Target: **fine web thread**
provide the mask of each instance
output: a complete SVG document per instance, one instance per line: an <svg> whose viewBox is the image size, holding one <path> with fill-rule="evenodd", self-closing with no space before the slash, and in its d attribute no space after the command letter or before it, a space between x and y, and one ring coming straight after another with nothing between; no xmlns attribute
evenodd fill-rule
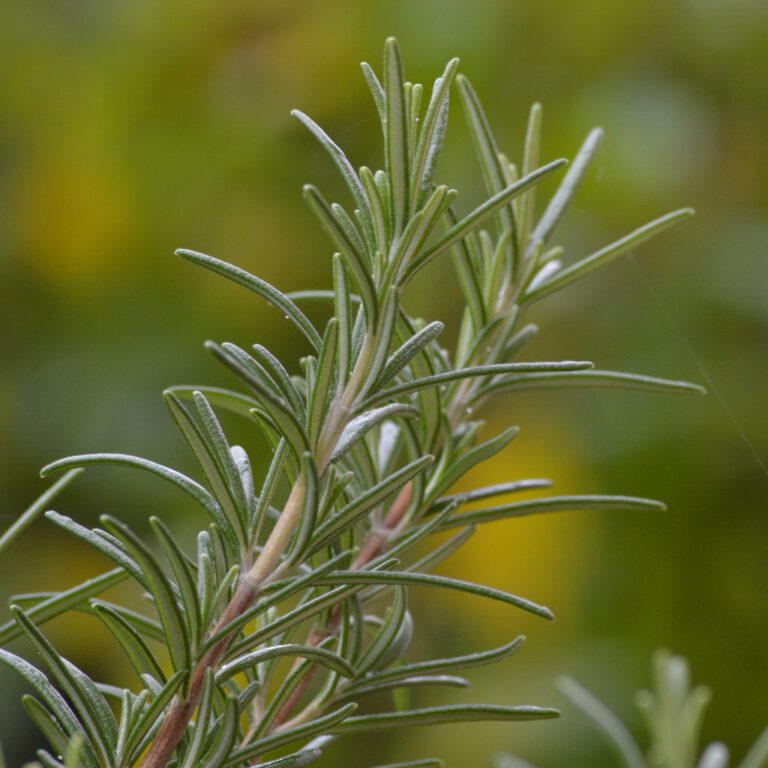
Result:
<svg viewBox="0 0 768 768"><path fill-rule="evenodd" d="M750 452L764 475L768 478L768 468L758 452L754 444L750 439L717 387L715 383L689 341L674 318L642 267L634 258L632 253L628 253L627 257L637 270L644 284L661 310L683 346L686 350L695 364L706 383L709 390L713 394L742 440Z"/></svg>

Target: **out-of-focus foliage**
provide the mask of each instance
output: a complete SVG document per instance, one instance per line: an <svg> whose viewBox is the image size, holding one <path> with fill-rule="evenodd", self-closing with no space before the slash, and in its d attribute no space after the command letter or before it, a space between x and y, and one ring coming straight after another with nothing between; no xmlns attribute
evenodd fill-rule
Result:
<svg viewBox="0 0 768 768"><path fill-rule="evenodd" d="M548 327L531 354L592 359L605 368L630 368L702 380L691 347L733 416L716 397L681 401L634 393L509 394L503 421L522 424L518 445L485 472L551 476L563 492L581 489L646 493L668 502L668 513L574 513L583 517L541 517L476 537L461 555L464 574L536 598L556 609L556 626L507 625L507 616L488 607L477 647L523 630L536 636L527 652L526 678L489 675L476 694L493 697L496 686L557 705L557 693L533 682L567 671L605 699L624 702L643 679L648 650L664 643L683 651L717 691L703 737L727 740L737 760L768 718L768 621L763 606L768 558L767 476L733 422L737 423L764 462L768 456L768 419L764 383L768 374L768 138L768 7L759 0L652 0L643 3L482 0L272 2L140 0L132 3L28 0L0 6L0 284L0 525L3 529L44 487L34 478L39 467L62 454L109 450L148 454L176 467L187 461L156 392L176 380L211 381L221 375L198 347L201 337L227 337L284 351L297 339L289 327L224 283L211 282L172 256L174 247L192 246L238 263L286 290L330 282L326 244L300 197L301 182L328 178L325 160L288 112L298 104L342 140L357 164L379 138L363 80L349 88L348 63L376 55L385 34L397 34L416 78L428 78L453 54L461 56L504 147L521 146L528 107L538 99L546 111L543 159L574 152L587 129L598 122L607 130L599 172L586 180L564 239L574 253L584 252L671 208L691 204L699 211L692 223L548 303ZM567 766L597 763L594 739L582 721L575 720L520 729L508 725L456 730L454 763L475 764L489 734L530 761ZM3 593L78 582L102 567L85 547L64 551L58 535L40 521L41 544L19 547L0 563ZM160 483L139 489L121 473L106 473L82 480L69 503L91 511L144 521L147 506L172 502ZM56 646L80 665L111 665L110 642L86 619L51 626ZM426 317L443 316L459 294L447 263L426 269L416 311ZM444 164L447 177L476 180L478 202L483 188L461 120L452 121ZM447 652L466 643L449 618L454 602L432 600L433 637L415 638ZM32 752L20 722L0 717L9 766ZM3 702L18 699L15 678L2 677ZM97 505L108 483L119 503L108 511ZM387 760L416 749L385 744ZM419 732L419 753L430 754L428 737ZM144 271L150 262L158 272L150 284Z"/></svg>

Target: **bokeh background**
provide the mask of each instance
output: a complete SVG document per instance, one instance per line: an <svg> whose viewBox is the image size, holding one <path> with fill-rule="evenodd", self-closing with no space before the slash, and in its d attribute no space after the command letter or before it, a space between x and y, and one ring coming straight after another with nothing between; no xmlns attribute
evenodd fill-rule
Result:
<svg viewBox="0 0 768 768"><path fill-rule="evenodd" d="M704 736L726 740L737 758L768 721L768 474L761 462L768 460L768 183L768 4L759 0L572 0L392 0L381 2L330 0L144 0L99 2L27 0L0 4L0 492L1 530L47 486L36 477L40 466L66 454L104 450L138 453L192 471L192 465L160 401L162 387L175 383L231 383L200 347L204 338L266 344L284 359L296 361L303 348L280 316L252 296L175 258L174 247L192 247L242 265L286 290L329 285L329 247L301 199L300 184L311 180L333 197L342 192L325 155L288 112L298 106L324 125L357 164L381 164L377 121L356 63L364 59L378 67L384 37L399 36L409 79L429 83L455 55L481 95L503 151L519 158L530 102L544 102L544 159L573 155L589 128L600 123L608 133L603 151L559 237L573 259L674 207L693 205L698 217L536 308L542 332L529 357L591 359L602 365L710 384L707 399L592 390L506 396L488 413L489 431L517 422L522 435L472 481L551 476L561 492L639 493L667 501L667 513L577 513L513 521L480 534L443 569L548 603L559 617L553 626L488 603L421 595L416 607L422 618L415 653L458 652L501 644L522 631L530 637L524 650L501 666L473 673L474 689L453 699L563 706L563 719L547 723L441 727L346 742L322 764L361 766L438 753L455 766L488 765L495 750L508 750L544 768L613 764L597 733L560 698L551 681L568 672L605 699L638 731L631 694L649 681L649 655L661 645L689 656L696 680L710 682L715 692ZM109 511L142 529L149 514L159 513L191 529L201 521L163 484L129 471L90 470L56 505L86 523ZM40 520L0 562L3 601L14 592L64 587L104 569L105 562ZM98 676L130 686L131 676L93 620L70 617L49 626L57 647ZM32 756L37 739L18 702L21 682L3 670L0 674L0 735L11 767ZM412 311L456 328L457 292L448 260L433 265L408 298ZM466 210L482 191L459 105L455 105L442 178L459 187ZM264 455L258 436L232 424L253 454Z"/></svg>

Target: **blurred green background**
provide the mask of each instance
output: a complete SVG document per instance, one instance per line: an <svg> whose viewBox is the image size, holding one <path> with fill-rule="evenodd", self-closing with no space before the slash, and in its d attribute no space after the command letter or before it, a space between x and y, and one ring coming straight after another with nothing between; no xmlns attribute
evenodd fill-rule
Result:
<svg viewBox="0 0 768 768"><path fill-rule="evenodd" d="M324 126L358 165L381 166L377 121L356 62L378 64L385 36L399 37L409 79L429 83L455 55L484 102L503 152L519 158L529 103L544 103L544 160L573 155L589 128L600 123L608 133L603 152L559 237L572 259L671 209L692 204L698 217L536 308L542 332L528 357L592 359L600 366L705 382L704 370L719 392L702 399L594 391L504 396L489 415L489 431L517 422L522 436L472 480L496 482L525 476L554 478L556 491L645 494L668 502L666 514L577 513L513 521L479 534L443 571L484 581L551 605L558 618L553 626L491 604L421 594L416 608L422 620L415 653L458 653L501 644L522 631L530 637L524 650L501 666L473 674L474 690L451 699L563 706L564 718L547 723L443 727L347 741L320 764L358 766L438 753L455 766L489 765L493 751L506 749L544 767L613 764L597 733L551 687L556 674L570 673L610 703L636 729L632 692L647 682L649 655L661 644L690 657L695 677L716 690L704 736L726 740L738 757L768 720L768 477L757 456L768 459L768 183L768 5L763 0L525 1L392 0L381 2L262 0L7 1L0 8L0 323L0 530L47 486L36 477L40 466L63 455L103 450L137 453L192 471L192 465L162 405L159 391L173 383L232 383L200 348L204 338L265 344L293 364L304 350L283 319L256 298L175 258L175 247L190 247L235 262L286 290L329 285L329 247L301 199L300 185L311 180L335 198L342 190L325 155L288 111L299 106ZM91 525L103 511L123 517L140 529L155 512L193 529L201 520L162 484L127 471L90 470L56 505ZM40 520L0 562L1 594L63 587L104 569L105 563ZM131 676L93 620L70 617L49 626L58 648L101 678L131 685ZM18 702L20 681L3 670L0 674L0 737L13 767L40 745ZM456 328L457 292L448 259L433 265L408 298L412 311ZM461 190L464 210L481 198L480 177L456 103L441 177ZM255 455L264 455L257 435L231 426Z"/></svg>

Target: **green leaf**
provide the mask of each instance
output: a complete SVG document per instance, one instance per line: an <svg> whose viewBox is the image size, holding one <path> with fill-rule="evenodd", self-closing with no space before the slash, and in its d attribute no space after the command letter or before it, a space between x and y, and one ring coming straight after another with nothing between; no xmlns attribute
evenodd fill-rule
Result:
<svg viewBox="0 0 768 768"><path fill-rule="evenodd" d="M397 40L391 37L386 40L384 54L384 90L386 119L385 146L385 159L387 175L390 181L391 207L394 213L394 239L396 240L404 229L409 212L409 173L410 165L408 141L408 128L405 98L403 67Z"/></svg>
<svg viewBox="0 0 768 768"><path fill-rule="evenodd" d="M227 626L212 634L201 651L203 653L215 645L222 639L238 631L255 618L265 614L268 610L305 589L313 586L320 575L330 572L341 563L350 559L351 551L344 551L335 556L317 568L301 576L289 578L286 583L280 581L268 586L266 590L272 589L268 596L261 599L230 622Z"/></svg>
<svg viewBox="0 0 768 768"><path fill-rule="evenodd" d="M386 117L386 110L384 92L380 82L375 73L369 64L365 62L361 62L361 68L365 79L368 85L378 111L382 124L384 128Z"/></svg>
<svg viewBox="0 0 768 768"><path fill-rule="evenodd" d="M328 731L335 725L345 720L358 706L354 703L349 703L321 717L316 718L304 724L284 730L261 739L243 748L234 751L221 768L235 768L267 752L293 742ZM267 768L271 763L262 763L263 768ZM282 768L275 763L275 768ZM286 768L292 764L288 763Z"/></svg>
<svg viewBox="0 0 768 768"><path fill-rule="evenodd" d="M313 660L337 672L345 677L351 678L354 672L350 664L338 655L323 648L298 644L280 644L242 655L234 659L223 666L216 675L216 680L220 683L227 679L269 659L294 656Z"/></svg>
<svg viewBox="0 0 768 768"><path fill-rule="evenodd" d="M398 318L400 293L396 286L390 286L385 292L378 325L372 339L374 343L371 358L368 362L364 380L359 390L358 397L362 397L370 388L380 373L390 352Z"/></svg>
<svg viewBox="0 0 768 768"><path fill-rule="evenodd" d="M133 764L138 760L159 728L165 713L173 697L180 688L187 676L186 671L178 670L155 695L151 703L141 715L126 741L125 754L129 756L129 764Z"/></svg>
<svg viewBox="0 0 768 768"><path fill-rule="evenodd" d="M240 713L236 697L228 696L226 700L224 713L217 728L214 740L204 756L203 762L191 764L191 768L220 768L224 759L232 750L239 737L238 729Z"/></svg>
<svg viewBox="0 0 768 768"><path fill-rule="evenodd" d="M117 640L139 676L149 674L162 683L166 682L166 677L159 663L139 632L132 626L128 620L105 604L96 603L92 606L94 612Z"/></svg>
<svg viewBox="0 0 768 768"><path fill-rule="evenodd" d="M23 705L34 722L57 754L63 755L67 750L70 743L70 737L64 731L57 720L44 705L32 696L26 695L21 697ZM98 764L91 753L84 751L82 755L85 765L97 768Z"/></svg>
<svg viewBox="0 0 768 768"><path fill-rule="evenodd" d="M203 626L196 584L196 576L187 558L169 530L159 518L153 516L149 518L151 525L175 576L183 604L184 612L190 631L190 640L192 648L196 648L207 628Z"/></svg>
<svg viewBox="0 0 768 768"><path fill-rule="evenodd" d="M117 537L123 541L144 572L150 591L154 598L157 611L164 629L165 639L172 661L174 670L188 670L191 662L191 653L187 626L185 618L178 605L172 588L156 559L149 549L128 526L116 519L106 515L101 518L104 525Z"/></svg>
<svg viewBox="0 0 768 768"><path fill-rule="evenodd" d="M768 763L768 726L761 733L737 768L764 768Z"/></svg>
<svg viewBox="0 0 768 768"><path fill-rule="evenodd" d="M376 694L386 691L408 688L435 686L466 688L470 687L469 681L458 676L442 675L424 675L386 680L359 685L339 695L340 700L351 697L357 698L362 696Z"/></svg>
<svg viewBox="0 0 768 768"><path fill-rule="evenodd" d="M427 708L402 712L391 712L351 717L330 729L332 733L341 734L368 733L395 727L475 721L518 721L555 718L560 714L557 710L531 706L509 707L478 704L474 705L452 705Z"/></svg>
<svg viewBox="0 0 768 768"><path fill-rule="evenodd" d="M394 403L378 408L365 411L350 421L341 433L331 457L332 462L339 459L357 443L372 429L386 420L394 418L415 418L419 413L416 407L410 404Z"/></svg>
<svg viewBox="0 0 768 768"><path fill-rule="evenodd" d="M441 474L434 477L425 493L428 503L449 488L473 467L479 463L495 455L504 448L515 438L519 431L518 427L510 427L495 437L465 452Z"/></svg>
<svg viewBox="0 0 768 768"><path fill-rule="evenodd" d="M285 568L302 561L316 526L319 498L319 487L320 481L318 469L310 452L305 452L302 457L301 466L301 475L304 479L305 488L301 514L297 524L296 529L285 557Z"/></svg>
<svg viewBox="0 0 768 768"><path fill-rule="evenodd" d="M15 597L11 600L20 605L30 619L39 626L70 609L83 604L89 599L104 592L129 578L130 574L121 568L109 571L62 592L53 593L48 597L37 602L30 608L25 608ZM0 643L5 643L22 634L19 626L14 620L0 626Z"/></svg>
<svg viewBox="0 0 768 768"><path fill-rule="evenodd" d="M361 182L343 151L330 138L322 128L300 110L294 110L290 113L299 120L320 142L332 158L352 194L364 220L371 224L371 214L367 198Z"/></svg>
<svg viewBox="0 0 768 768"><path fill-rule="evenodd" d="M534 373L524 373L480 387L475 395L474 401L490 394L503 391L515 391L562 387L598 387L626 389L677 394L705 394L706 390L702 387L691 383L622 372L595 370L579 370L575 371L558 371Z"/></svg>
<svg viewBox="0 0 768 768"><path fill-rule="evenodd" d="M421 253L413 261L402 282L407 283L415 274L437 255L453 245L483 221L505 206L513 199L564 165L566 160L556 160L534 171L490 198L452 227L430 247Z"/></svg>
<svg viewBox="0 0 768 768"><path fill-rule="evenodd" d="M44 702L56 717L69 736L78 733L86 737L86 732L69 705L44 674L27 661L7 651L0 649L0 661L20 674L42 698ZM87 747L92 750L92 744L86 739Z"/></svg>
<svg viewBox="0 0 768 768"><path fill-rule="evenodd" d="M444 765L442 760L429 758L428 759L418 760L394 764L390 764L383 766L378 766L375 768L440 768Z"/></svg>
<svg viewBox="0 0 768 768"><path fill-rule="evenodd" d="M26 510L19 517L0 537L0 552L30 524L42 512L52 499L56 497L70 482L83 471L79 469L73 469L61 478L46 491ZM45 474L45 469L41 471L41 477Z"/></svg>
<svg viewBox="0 0 768 768"><path fill-rule="evenodd" d="M219 359L248 384L258 395L263 401L269 412L269 416L278 427L282 435L286 437L297 455L309 448L308 439L300 416L293 411L288 402L265 387L258 377L251 369L249 363L250 356L243 350L233 344L225 343L220 346L214 342L208 341L205 346Z"/></svg>
<svg viewBox="0 0 768 768"><path fill-rule="evenodd" d="M144 615L128 609L116 604L107 602L102 600L92 600L90 605L91 611L95 611L97 606L102 606L110 609L126 621L132 628L146 637L162 644L165 640L165 636L160 622L150 619Z"/></svg>
<svg viewBox="0 0 768 768"><path fill-rule="evenodd" d="M288 402L295 413L300 417L305 414L305 405L300 394L287 371L277 357L270 352L267 348L259 344L253 344L253 349L257 359L274 379L282 395ZM254 400L252 405L259 405Z"/></svg>
<svg viewBox="0 0 768 768"><path fill-rule="evenodd" d="M551 236L582 183L587 172L602 141L604 131L600 128L595 128L588 135L565 175L560 185L531 234L531 244L538 242L546 242Z"/></svg>
<svg viewBox="0 0 768 768"><path fill-rule="evenodd" d="M642 226L624 237L586 257L575 264L562 270L546 282L527 292L523 297L523 301L527 302L538 299L575 281L633 249L637 246L693 214L693 209L685 208L670 213Z"/></svg>
<svg viewBox="0 0 768 768"><path fill-rule="evenodd" d="M442 75L434 83L429 104L423 120L413 158L411 178L411 211L415 211L419 204L419 197L423 190L428 189L434 176L444 140L450 90L459 62L456 57L448 62Z"/></svg>
<svg viewBox="0 0 768 768"><path fill-rule="evenodd" d="M574 680L567 677L562 677L557 682L557 686L561 692L565 696L582 712L590 718L604 735L615 752L622 760L626 768L648 768L648 764L637 744L627 729L614 713L599 700Z"/></svg>
<svg viewBox="0 0 768 768"><path fill-rule="evenodd" d="M189 745L186 750L181 768L198 768L204 747L206 738L209 733L211 719L214 713L214 676L213 669L208 667L205 671L201 694L191 739Z"/></svg>
<svg viewBox="0 0 768 768"><path fill-rule="evenodd" d="M348 597L365 588L365 584L353 584L353 585L338 587L309 600L298 607L274 620L262 629L258 629L230 647L227 652L225 660L236 658L252 648L259 646L271 638L298 625L329 607L334 606Z"/></svg>
<svg viewBox="0 0 768 768"><path fill-rule="evenodd" d="M214 411L202 393L196 392L193 397L208 440L206 442L213 450L213 457L218 470L218 475L223 483L234 513L232 522L234 528L237 521L240 541L246 542L249 511L240 474L232 455L231 449L220 423Z"/></svg>
<svg viewBox="0 0 768 768"><path fill-rule="evenodd" d="M184 400L193 401L193 392L197 391L202 393L214 407L223 409L244 417L250 420L251 416L250 411L255 407L259 407L260 403L256 400L246 395L237 392L222 388L202 385L198 386L172 386L165 390Z"/></svg>
<svg viewBox="0 0 768 768"><path fill-rule="evenodd" d="M109 540L103 533L97 529L91 530L77 523L70 518L53 511L45 512L45 517L95 548L111 559L132 576L144 587L149 588L145 575L135 560L122 549Z"/></svg>
<svg viewBox="0 0 768 768"><path fill-rule="evenodd" d="M325 419L332 394L333 378L335 374L336 354L339 337L339 321L334 317L329 320L319 355L314 385L310 395L307 418L307 431L310 443L313 447L317 448L318 442Z"/></svg>
<svg viewBox="0 0 768 768"><path fill-rule="evenodd" d="M378 310L375 287L370 272L370 265L367 257L356 249L334 217L331 208L318 190L313 185L305 185L303 189L305 199L327 233L340 251L358 286L366 314L366 318L368 327L375 327Z"/></svg>
<svg viewBox="0 0 768 768"><path fill-rule="evenodd" d="M422 249L440 219L457 196L457 192L441 185L434 190L426 202L424 208L412 216L406 227L387 268L384 283L400 285L414 256Z"/></svg>
<svg viewBox="0 0 768 768"><path fill-rule="evenodd" d="M378 666L387 666L383 661L384 656L391 650L400 633L407 616L407 594L405 588L398 585L395 589L395 597L393 603L387 610L387 614L379 631L374 639L357 662L355 670L356 675L360 676L369 670ZM395 661L402 654L398 654L390 661Z"/></svg>
<svg viewBox="0 0 768 768"><path fill-rule="evenodd" d="M457 514L447 518L439 528L443 530L460 526L475 525L495 520L550 512L569 511L581 509L598 510L644 510L663 511L667 508L663 503L654 500L627 496L574 495L557 497L540 498Z"/></svg>
<svg viewBox="0 0 768 768"><path fill-rule="evenodd" d="M313 554L335 540L346 530L353 525L378 504L395 493L410 480L431 465L434 457L424 456L414 461L388 476L372 487L367 489L358 495L337 514L323 522L314 533L308 554Z"/></svg>
<svg viewBox="0 0 768 768"><path fill-rule="evenodd" d="M180 249L175 252L189 261L198 264L239 284L249 289L268 301L294 323L316 350L320 348L321 342L320 336L307 318L295 304L284 294L265 281L235 266L210 256L190 250Z"/></svg>
<svg viewBox="0 0 768 768"><path fill-rule="evenodd" d="M554 616L549 609L526 599L492 588L456 579L430 574L424 574L401 571L366 570L362 571L338 571L322 577L318 581L323 584L353 584L390 585L440 587L497 600L522 609L539 616L552 620Z"/></svg>
<svg viewBox="0 0 768 768"><path fill-rule="evenodd" d="M346 385L351 365L351 339L353 320L347 273L346 268L339 255L335 254L333 258L333 268L334 302L335 316L338 321L338 337L336 357L336 365L337 377L336 392L340 395Z"/></svg>
<svg viewBox="0 0 768 768"><path fill-rule="evenodd" d="M202 470L218 503L216 513L211 508L211 515L226 537L235 552L242 546L242 528L239 514L228 485L227 478L216 458L215 449L211 444L210 432L207 439L179 399L172 393L165 391L162 396L178 428Z"/></svg>
<svg viewBox="0 0 768 768"><path fill-rule="evenodd" d="M484 499L516 492L547 488L552 486L552 481L548 479L524 479L526 480L514 481L485 487L440 498L435 502L435 506L444 504L457 503L462 505L479 501Z"/></svg>
<svg viewBox="0 0 768 768"><path fill-rule="evenodd" d="M499 158L499 151L478 98L468 79L462 75L458 75L457 80L460 97L465 113L470 132L488 193L494 195L498 193L507 186L506 180ZM510 207L503 207L499 213L500 233L509 233L512 237L516 237L516 225L513 213Z"/></svg>
<svg viewBox="0 0 768 768"><path fill-rule="evenodd" d="M487 322L486 308L478 278L477 271L472 263L472 259L464 239L459 239L454 245L453 259L454 265L462 292L466 301L466 307L472 320L472 334L478 334ZM446 218L452 227L456 225L457 220L450 208L446 213Z"/></svg>
<svg viewBox="0 0 768 768"><path fill-rule="evenodd" d="M504 363L489 365L472 366L412 380L375 393L365 400L360 407L364 408L387 399L401 396L456 380L473 377L496 376L506 373L541 372L548 373L554 371L562 371L566 372L579 371L592 368L593 363L585 361L563 361L561 362L530 362Z"/></svg>
<svg viewBox="0 0 768 768"><path fill-rule="evenodd" d="M537 167L539 162L542 115L542 109L540 103L534 103L530 111L526 134L522 167L523 176L527 175ZM535 213L536 188L532 188L519 198L519 242L521 250L526 249L533 226L533 220Z"/></svg>
<svg viewBox="0 0 768 768"><path fill-rule="evenodd" d="M103 764L110 765L111 749L115 746L117 735L116 724L107 704L93 686L83 686L83 673L72 674L77 668L65 661L42 634L18 607L11 605L11 612L61 688L71 703L82 724L84 731ZM110 713L105 717L106 712Z"/></svg>
<svg viewBox="0 0 768 768"><path fill-rule="evenodd" d="M144 470L163 478L184 491L205 509L208 514L215 519L221 512L216 501L206 489L194 480L175 470L155 462L135 456L117 453L96 453L68 457L49 464L41 470L41 475L45 476L72 467L85 467L99 464L125 466Z"/></svg>

